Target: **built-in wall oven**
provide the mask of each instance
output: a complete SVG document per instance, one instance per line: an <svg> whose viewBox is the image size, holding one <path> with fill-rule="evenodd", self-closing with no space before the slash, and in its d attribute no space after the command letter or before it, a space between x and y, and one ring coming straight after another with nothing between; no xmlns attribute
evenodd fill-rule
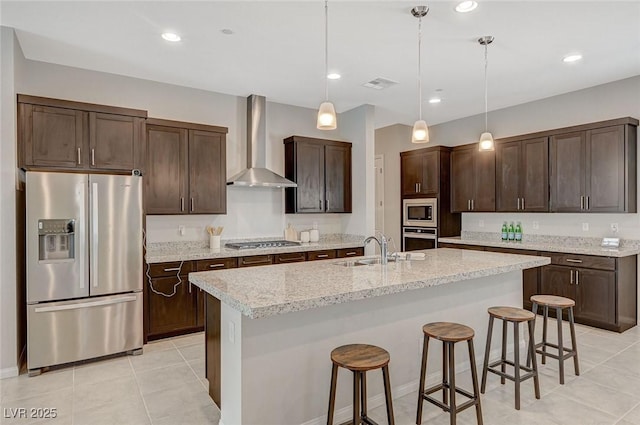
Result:
<svg viewBox="0 0 640 425"><path fill-rule="evenodd" d="M402 251L410 251L428 249L433 249L437 247L437 198L419 198L403 200Z"/></svg>

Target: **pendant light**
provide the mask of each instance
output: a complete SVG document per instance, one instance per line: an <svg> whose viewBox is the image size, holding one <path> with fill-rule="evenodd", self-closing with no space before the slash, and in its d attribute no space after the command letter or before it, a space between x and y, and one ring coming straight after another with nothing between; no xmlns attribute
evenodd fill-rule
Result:
<svg viewBox="0 0 640 425"><path fill-rule="evenodd" d="M488 81L487 77L488 63L488 45L494 41L494 36L485 36L478 39L479 44L484 46L485 52L485 123L485 132L481 133L479 144L479 151L494 151L495 147L494 140L492 134L488 130Z"/></svg>
<svg viewBox="0 0 640 425"><path fill-rule="evenodd" d="M419 22L418 27L418 70L417 74L418 84L418 95L419 119L414 124L412 134L412 143L429 143L429 134L427 124L422 118L422 95L421 72L421 52L422 30L422 18L427 15L429 10L428 6L416 6L411 11L412 15L418 18Z"/></svg>
<svg viewBox="0 0 640 425"><path fill-rule="evenodd" d="M325 100L319 107L317 119L317 128L321 130L334 130L337 126L337 120L334 105L329 100L328 63L328 0L325 0L325 70L324 74L325 84Z"/></svg>

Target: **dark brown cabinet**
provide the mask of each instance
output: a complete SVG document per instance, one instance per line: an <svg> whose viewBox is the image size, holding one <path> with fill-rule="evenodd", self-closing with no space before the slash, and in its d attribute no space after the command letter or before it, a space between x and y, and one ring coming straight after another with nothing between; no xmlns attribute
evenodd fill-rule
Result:
<svg viewBox="0 0 640 425"><path fill-rule="evenodd" d="M435 197L439 191L440 179L441 169L440 171L439 151L431 148L400 153L401 159L401 178L402 196L422 195Z"/></svg>
<svg viewBox="0 0 640 425"><path fill-rule="evenodd" d="M507 212L543 212L548 211L549 190L548 185L548 137L505 142L496 141L496 211Z"/></svg>
<svg viewBox="0 0 640 425"><path fill-rule="evenodd" d="M482 212L495 211L495 176L495 152L479 152L477 144L473 144L454 148L451 154L451 212Z"/></svg>
<svg viewBox="0 0 640 425"><path fill-rule="evenodd" d="M285 188L285 207L286 213L347 213L352 211L351 147L352 143L296 136L292 136L284 140L285 148L285 177L297 183L297 188Z"/></svg>
<svg viewBox="0 0 640 425"><path fill-rule="evenodd" d="M144 168L144 156L143 129L146 116L146 111L22 95L18 95L18 115L19 167L31 170L68 170L126 172Z"/></svg>
<svg viewBox="0 0 640 425"><path fill-rule="evenodd" d="M147 171L145 193L145 206L147 214L226 214L226 128L154 119L149 119L146 126L147 144Z"/></svg>
<svg viewBox="0 0 640 425"><path fill-rule="evenodd" d="M551 201L550 210L554 212L636 212L636 125L619 124L610 126L570 132L551 136L550 143L550 185Z"/></svg>
<svg viewBox="0 0 640 425"><path fill-rule="evenodd" d="M541 293L561 296L573 299L576 303L574 314L577 322L620 332L636 325L637 299L637 256L614 258L552 253L542 253L542 255L551 257L552 264L541 268Z"/></svg>

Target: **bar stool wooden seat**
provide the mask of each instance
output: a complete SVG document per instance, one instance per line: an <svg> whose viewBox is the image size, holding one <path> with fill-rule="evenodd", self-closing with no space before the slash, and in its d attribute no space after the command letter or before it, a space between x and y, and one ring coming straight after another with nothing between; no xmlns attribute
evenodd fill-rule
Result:
<svg viewBox="0 0 640 425"><path fill-rule="evenodd" d="M481 393L485 394L488 371L497 374L501 377L501 384L505 384L505 378L514 381L515 385L515 408L520 411L520 390L521 382L533 377L535 394L536 399L540 399L539 381L536 360L534 357L532 367L526 366L520 364L519 341L519 327L520 323L527 323L529 331L528 351L530 356L534 351L534 343L533 339L535 315L531 312L523 309L512 307L492 307L487 310L490 316L484 360L481 389ZM493 329L494 319L499 319L503 321L502 332L502 337L501 358L489 364L489 359ZM514 323L514 361L506 359L507 341L507 327L508 323ZM514 374L511 375L506 372L506 365L514 367ZM522 369L527 373L521 374ZM500 365L500 370L495 369Z"/></svg>
<svg viewBox="0 0 640 425"><path fill-rule="evenodd" d="M338 347L331 352L331 360L333 361L327 425L333 425L338 367L342 367L353 372L353 425L367 424L372 425L378 424L367 416L367 403L366 372L371 370L382 369L386 402L387 417L389 425L395 425L394 421L388 364L390 360L390 354L385 350L376 346L364 344L351 344Z"/></svg>
<svg viewBox="0 0 640 425"><path fill-rule="evenodd" d="M476 408L477 425L482 425L483 423L477 376L473 343L474 330L466 325L448 322L436 322L423 325L424 339L421 372L420 377L416 423L420 425L422 421L423 402L425 400L439 407L450 414L450 424L455 425L458 413L472 406ZM456 387L455 380L455 343L467 341L470 361L473 387L473 394L463 389ZM433 338L443 342L442 362L443 366L442 382L425 390L429 339ZM456 402L456 392L470 399L459 406ZM429 395L442 389L442 402Z"/></svg>
<svg viewBox="0 0 640 425"><path fill-rule="evenodd" d="M532 302L532 310L535 315L538 311L538 307L543 307L543 334L542 341L535 345L535 352L541 354L541 358L542 364L546 364L546 356L559 360L559 380L560 384L564 384L564 361L573 357L575 375L579 377L579 365L573 313L573 308L575 305L575 301L569 298L551 295L535 295L530 298ZM549 308L554 308L556 313L558 334L558 344L549 343L547 340L547 327ZM562 317L564 308L568 310L568 315L571 337L572 349L564 348L562 322ZM558 355L547 353L547 347L551 347L557 349ZM527 357L527 366L530 362L530 356Z"/></svg>

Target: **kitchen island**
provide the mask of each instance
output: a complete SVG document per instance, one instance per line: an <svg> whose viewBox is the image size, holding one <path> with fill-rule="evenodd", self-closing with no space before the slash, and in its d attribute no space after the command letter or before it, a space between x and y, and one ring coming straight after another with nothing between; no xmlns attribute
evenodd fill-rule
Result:
<svg viewBox="0 0 640 425"><path fill-rule="evenodd" d="M494 305L519 305L522 295L521 270L549 264L549 258L447 249L426 250L424 260L392 262L387 265L357 265L355 260L330 260L273 266L191 273L188 280L207 292L207 376L211 384L210 393L221 409L221 423L225 425L246 424L293 424L325 422L331 368L330 353L333 348L347 343L371 343L387 349L391 356L390 370L393 396L399 397L417 389L422 336L421 325L433 321L456 321L473 327L476 332L476 345L483 345L486 334L487 308ZM344 371L339 376L336 410L337 421L349 419L351 399L351 375ZM379 374L372 373L368 380L370 409L382 401L382 383ZM461 352L456 358L462 371L468 363ZM437 350L432 350L432 365L439 364Z"/></svg>

